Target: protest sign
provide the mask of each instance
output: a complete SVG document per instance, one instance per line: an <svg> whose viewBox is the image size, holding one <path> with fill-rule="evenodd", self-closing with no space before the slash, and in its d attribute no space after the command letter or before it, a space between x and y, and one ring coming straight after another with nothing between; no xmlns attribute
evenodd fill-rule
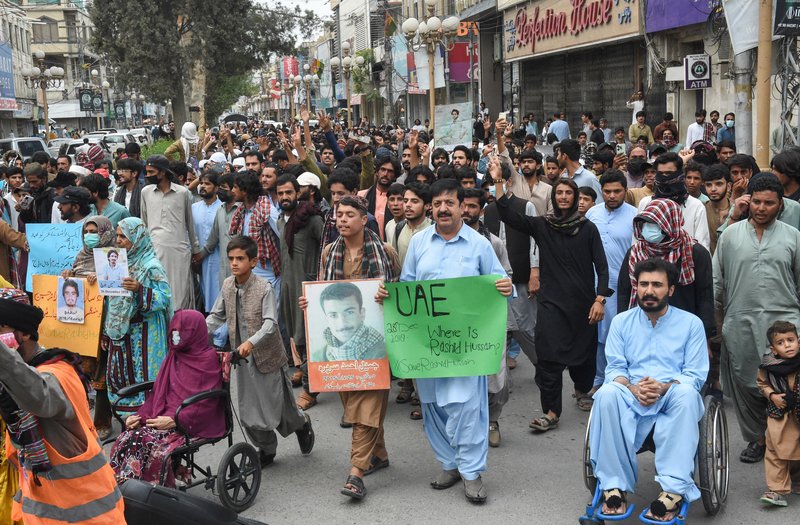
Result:
<svg viewBox="0 0 800 525"><path fill-rule="evenodd" d="M44 317L39 329L39 341L45 348L63 348L87 357L97 357L103 310L103 297L99 295L97 283L91 284L81 279L73 279L83 281L84 301L84 324L65 323L58 320L59 277L47 275L34 275L33 280L33 304L43 310Z"/></svg>
<svg viewBox="0 0 800 525"><path fill-rule="evenodd" d="M29 292L33 291L32 276L37 275L58 275L65 269L71 268L73 262L79 251L83 249L82 236L82 224L26 224L26 233L30 248L28 256L28 262L25 288Z"/></svg>
<svg viewBox="0 0 800 525"><path fill-rule="evenodd" d="M308 302L305 314L307 341L309 381L310 390L316 392L390 389L390 373L383 330L383 307L374 301L380 279L303 282L304 294Z"/></svg>
<svg viewBox="0 0 800 525"><path fill-rule="evenodd" d="M84 312L85 308L84 301L85 297L84 286L85 281L83 279L58 277L57 288L57 319L63 323L84 324Z"/></svg>
<svg viewBox="0 0 800 525"><path fill-rule="evenodd" d="M384 302L384 320L386 343L392 373L399 378L427 378L472 376L496 374L499 370L505 344L508 307L507 299L498 292L494 284L501 276L486 275L451 279L390 283L385 283L390 296Z"/></svg>
<svg viewBox="0 0 800 525"><path fill-rule="evenodd" d="M131 292L123 288L123 280L129 277L129 272L127 256L127 251L123 248L94 248L93 253L100 294L106 296L132 296Z"/></svg>

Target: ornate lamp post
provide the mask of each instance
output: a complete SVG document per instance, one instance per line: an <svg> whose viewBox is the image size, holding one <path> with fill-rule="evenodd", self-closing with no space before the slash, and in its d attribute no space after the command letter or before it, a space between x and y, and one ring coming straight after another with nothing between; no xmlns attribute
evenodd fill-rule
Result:
<svg viewBox="0 0 800 525"><path fill-rule="evenodd" d="M316 74L312 75L310 72L310 66L307 62L303 67L305 74L303 77L303 81L305 86L306 98L306 108L309 113L311 113L311 88L318 82L318 78Z"/></svg>
<svg viewBox="0 0 800 525"><path fill-rule="evenodd" d="M34 59L40 64L31 68L24 68L21 72L27 87L41 90L44 111L45 131L45 140L49 139L49 132L50 128L49 119L49 110L46 90L49 88L57 88L61 87L63 77L65 72L63 68L55 66L46 69L44 63L45 54L42 50L38 50L33 53Z"/></svg>
<svg viewBox="0 0 800 525"><path fill-rule="evenodd" d="M337 72L340 68L344 79L346 99L347 109L347 124L348 130L351 126L351 101L350 78L353 67L359 67L363 66L365 59L361 56L356 56L354 60L350 55L351 47L349 42L346 41L341 43L341 51L344 56L341 60L337 57L331 58L330 63L333 73Z"/></svg>
<svg viewBox="0 0 800 525"><path fill-rule="evenodd" d="M447 17L443 20L434 15L436 0L427 0L426 5L428 13L426 19L421 22L412 17L405 20L402 25L402 30L411 48L416 51L425 46L428 54L429 96L429 116L431 127L435 129L435 92L434 59L439 45L443 45L448 52L454 47L455 43L454 39L460 22L458 17L454 16Z"/></svg>

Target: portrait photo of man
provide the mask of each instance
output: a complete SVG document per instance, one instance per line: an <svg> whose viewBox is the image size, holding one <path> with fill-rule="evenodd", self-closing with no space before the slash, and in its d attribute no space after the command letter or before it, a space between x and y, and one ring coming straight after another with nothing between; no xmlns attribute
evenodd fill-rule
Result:
<svg viewBox="0 0 800 525"><path fill-rule="evenodd" d="M327 325L323 332L323 340L312 345L312 360L317 362L350 360L383 359L387 357L383 333L365 322L366 314L362 292L358 286L350 282L334 282L326 287L320 295L321 321Z"/></svg>
<svg viewBox="0 0 800 525"><path fill-rule="evenodd" d="M59 278L59 292L57 314L57 319L62 322L82 324L84 321L84 303L83 282L79 280Z"/></svg>

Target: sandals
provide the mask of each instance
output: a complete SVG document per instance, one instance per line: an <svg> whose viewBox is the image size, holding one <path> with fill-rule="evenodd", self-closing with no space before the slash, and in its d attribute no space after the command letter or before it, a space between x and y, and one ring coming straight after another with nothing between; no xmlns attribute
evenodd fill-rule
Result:
<svg viewBox="0 0 800 525"><path fill-rule="evenodd" d="M311 395L309 392L303 391L296 400L297 407L302 410L307 410L317 404L317 400L316 396Z"/></svg>
<svg viewBox="0 0 800 525"><path fill-rule="evenodd" d="M414 392L414 388L413 383L411 379L405 379L402 384L401 390L396 397L396 403L401 404L407 403L412 400Z"/></svg>
<svg viewBox="0 0 800 525"><path fill-rule="evenodd" d="M461 478L460 473L456 470L443 470L435 480L430 483L431 487L437 490L442 490L447 489L455 485Z"/></svg>
<svg viewBox="0 0 800 525"><path fill-rule="evenodd" d="M747 446L741 453L739 458L741 462L748 463L757 463L763 460L766 449L766 445L761 445L756 442L750 442Z"/></svg>
<svg viewBox="0 0 800 525"><path fill-rule="evenodd" d="M671 521L680 510L683 499L682 495L662 491L659 495L650 505L650 509L646 516L648 518L666 522Z"/></svg>
<svg viewBox="0 0 800 525"><path fill-rule="evenodd" d="M575 396L576 402L578 409L582 411L587 412L591 411L593 404L593 399L590 394L580 394Z"/></svg>
<svg viewBox="0 0 800 525"><path fill-rule="evenodd" d="M546 415L541 417L533 420L528 426L532 429L541 432L545 432L553 429L558 426L559 418L552 418Z"/></svg>
<svg viewBox="0 0 800 525"><path fill-rule="evenodd" d="M410 419L415 420L421 420L423 417L421 411L422 410L415 409L410 412Z"/></svg>
<svg viewBox="0 0 800 525"><path fill-rule="evenodd" d="M760 500L762 503L774 505L775 506L784 507L788 506L788 502L784 496L778 493L770 491L766 491L761 497Z"/></svg>
<svg viewBox="0 0 800 525"><path fill-rule="evenodd" d="M341 490L341 494L348 496L353 499L361 500L365 497L367 490L363 482L362 478L353 475L349 475L344 486Z"/></svg>
<svg viewBox="0 0 800 525"><path fill-rule="evenodd" d="M367 476L371 474L380 469L387 468L390 464L389 459L382 459L377 456L372 456L370 463L370 467L363 471L363 475Z"/></svg>
<svg viewBox="0 0 800 525"><path fill-rule="evenodd" d="M614 489L603 491L603 501L607 509L616 511L612 513L602 513L602 515L611 517L616 516L623 516L627 510L626 494L619 489Z"/></svg>

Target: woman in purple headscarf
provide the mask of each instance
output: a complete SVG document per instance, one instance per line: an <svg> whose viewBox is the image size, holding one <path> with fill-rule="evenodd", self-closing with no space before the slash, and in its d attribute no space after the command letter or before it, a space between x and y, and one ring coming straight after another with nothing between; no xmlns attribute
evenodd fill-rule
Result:
<svg viewBox="0 0 800 525"><path fill-rule="evenodd" d="M183 400L201 392L222 388L222 373L216 350L208 344L208 333L203 315L193 310L181 310L176 312L170 324L168 333L169 351L156 380L153 390L137 413L128 417L126 421L126 430L118 437L111 451L111 464L119 484L131 478L158 484L162 464L173 450L184 443L184 437L176 431L175 413ZM225 432L225 416L223 400L216 398L199 402L181 411L181 425L192 437L209 438L221 437ZM185 469L176 473L169 468L165 486L174 487L176 477L184 481L189 481L190 473Z"/></svg>

